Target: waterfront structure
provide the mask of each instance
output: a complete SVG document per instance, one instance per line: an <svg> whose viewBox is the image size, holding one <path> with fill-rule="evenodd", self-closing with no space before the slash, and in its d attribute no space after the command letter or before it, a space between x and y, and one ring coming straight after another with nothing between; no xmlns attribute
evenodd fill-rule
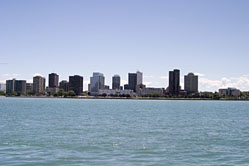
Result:
<svg viewBox="0 0 249 166"><path fill-rule="evenodd" d="M45 84L46 79L43 77L39 76L35 76L34 78L33 76L33 93L36 94L44 94L45 92L45 88L46 82Z"/></svg>
<svg viewBox="0 0 249 166"><path fill-rule="evenodd" d="M180 91L180 70L176 69L172 70L174 71L169 71L169 94L175 96L179 95Z"/></svg>
<svg viewBox="0 0 249 166"><path fill-rule="evenodd" d="M62 80L59 84L59 89L62 89L66 92L70 91L69 90L69 82L65 80Z"/></svg>
<svg viewBox="0 0 249 166"><path fill-rule="evenodd" d="M88 92L92 91L91 90L91 84L89 82L88 87Z"/></svg>
<svg viewBox="0 0 249 166"><path fill-rule="evenodd" d="M228 88L226 89L219 89L219 94L220 96L229 97L239 97L240 95L240 90L235 88Z"/></svg>
<svg viewBox="0 0 249 166"><path fill-rule="evenodd" d="M9 94L15 91L15 79L11 80L6 80L6 94Z"/></svg>
<svg viewBox="0 0 249 166"><path fill-rule="evenodd" d="M130 89L128 84L125 84L124 86L124 90L126 90Z"/></svg>
<svg viewBox="0 0 249 166"><path fill-rule="evenodd" d="M25 95L26 93L26 81L24 80L19 80L13 79L11 80L6 80L6 94L11 94L9 93L15 92L19 93L21 95Z"/></svg>
<svg viewBox="0 0 249 166"><path fill-rule="evenodd" d="M83 93L83 77L78 75L73 75L75 76L69 76L69 90L73 90L77 96L78 95L79 95Z"/></svg>
<svg viewBox="0 0 249 166"><path fill-rule="evenodd" d="M0 91L6 92L6 84L0 83Z"/></svg>
<svg viewBox="0 0 249 166"><path fill-rule="evenodd" d="M118 75L114 75L112 78L112 88L113 90L117 90L120 89L120 76Z"/></svg>
<svg viewBox="0 0 249 166"><path fill-rule="evenodd" d="M31 92L33 92L33 83L26 83L26 93Z"/></svg>
<svg viewBox="0 0 249 166"><path fill-rule="evenodd" d="M115 89L117 90L111 89L99 89L98 94L99 95L104 95L104 94L108 96L113 95L118 95L116 96L125 95L133 95L134 94L133 90L119 90Z"/></svg>
<svg viewBox="0 0 249 166"><path fill-rule="evenodd" d="M103 74L98 72L94 72L92 77L90 79L90 95L98 95L99 90L101 89L105 89L105 78Z"/></svg>
<svg viewBox="0 0 249 166"><path fill-rule="evenodd" d="M26 93L26 80L16 80L15 83L15 91L20 94L23 95L27 94Z"/></svg>
<svg viewBox="0 0 249 166"><path fill-rule="evenodd" d="M142 72L137 71L136 73L129 73L128 76L128 86L130 87L127 87L135 92L136 92L136 86L142 84L143 84L143 76Z"/></svg>
<svg viewBox="0 0 249 166"><path fill-rule="evenodd" d="M155 88L147 87L146 89L146 86L142 84L138 85L137 84L136 93L139 97L140 96L154 96L152 95L159 96L163 96L164 92L164 89L162 88Z"/></svg>
<svg viewBox="0 0 249 166"><path fill-rule="evenodd" d="M52 73L50 74L49 75L49 83L48 90L55 93L59 91L59 75L55 74L57 73Z"/></svg>
<svg viewBox="0 0 249 166"><path fill-rule="evenodd" d="M194 73L189 73L189 74L184 76L184 90L187 91L188 94L194 93L198 93L198 76L193 74Z"/></svg>

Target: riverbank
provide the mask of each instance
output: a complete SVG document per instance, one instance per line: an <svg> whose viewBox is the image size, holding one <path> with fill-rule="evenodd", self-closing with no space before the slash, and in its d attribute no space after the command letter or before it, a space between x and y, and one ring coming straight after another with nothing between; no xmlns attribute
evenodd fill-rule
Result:
<svg viewBox="0 0 249 166"><path fill-rule="evenodd" d="M194 101L201 100L224 101L249 101L248 99L241 99L223 98L218 99L206 98L178 98L160 97L117 97L105 96L107 97L99 96L81 96L67 97L63 97L45 96L0 96L0 97L5 98L3 97L12 98L39 98L62 99L112 99L135 100L196 100Z"/></svg>

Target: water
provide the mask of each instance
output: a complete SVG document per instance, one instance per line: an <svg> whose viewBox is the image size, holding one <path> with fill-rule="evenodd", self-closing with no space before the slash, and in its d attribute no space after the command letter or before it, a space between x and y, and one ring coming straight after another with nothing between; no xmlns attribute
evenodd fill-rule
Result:
<svg viewBox="0 0 249 166"><path fill-rule="evenodd" d="M35 99L13 98L0 98L0 165L3 166L25 165L29 166L50 165L98 165L103 166L107 165L124 166L154 165L158 166L173 165L249 165L249 102L221 101L167 101L135 100L91 100L69 99Z"/></svg>

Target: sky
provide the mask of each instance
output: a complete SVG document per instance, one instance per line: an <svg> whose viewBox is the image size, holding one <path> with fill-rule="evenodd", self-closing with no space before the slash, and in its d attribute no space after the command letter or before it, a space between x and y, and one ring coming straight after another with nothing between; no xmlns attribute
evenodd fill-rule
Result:
<svg viewBox="0 0 249 166"><path fill-rule="evenodd" d="M49 73L55 72L60 75L60 80L68 80L69 75L82 75L84 79L84 90L87 90L87 85L93 72L100 72L104 74L106 79L106 84L110 85L113 74L119 74L123 84L127 83L128 72L142 71L144 76L144 83L149 87L168 87L168 72L176 68L181 70L181 82L182 88L184 83L183 77L190 72L199 74L199 91L216 91L220 88L233 87L238 88L244 91L249 91L249 0L103 0L7 0L0 0L0 82L5 82L6 79L25 79L32 83L32 76L39 74L47 78Z"/></svg>

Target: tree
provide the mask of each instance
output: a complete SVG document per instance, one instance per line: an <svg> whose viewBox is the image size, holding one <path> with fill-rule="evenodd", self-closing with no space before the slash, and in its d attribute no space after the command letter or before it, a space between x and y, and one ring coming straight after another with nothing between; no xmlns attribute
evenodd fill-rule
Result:
<svg viewBox="0 0 249 166"><path fill-rule="evenodd" d="M27 93L28 97L29 96L35 95L34 94L30 89Z"/></svg>
<svg viewBox="0 0 249 166"><path fill-rule="evenodd" d="M152 92L151 97L158 97L161 96L157 93L153 93Z"/></svg>
<svg viewBox="0 0 249 166"><path fill-rule="evenodd" d="M58 96L64 96L65 92L64 93L64 89L60 89L58 92Z"/></svg>
<svg viewBox="0 0 249 166"><path fill-rule="evenodd" d="M6 95L4 91L0 91L0 96L5 96Z"/></svg>
<svg viewBox="0 0 249 166"><path fill-rule="evenodd" d="M58 93L54 93L53 96L56 97L58 96Z"/></svg>
<svg viewBox="0 0 249 166"><path fill-rule="evenodd" d="M72 90L71 89L68 93L68 96L72 96L71 97L76 95L74 91Z"/></svg>

